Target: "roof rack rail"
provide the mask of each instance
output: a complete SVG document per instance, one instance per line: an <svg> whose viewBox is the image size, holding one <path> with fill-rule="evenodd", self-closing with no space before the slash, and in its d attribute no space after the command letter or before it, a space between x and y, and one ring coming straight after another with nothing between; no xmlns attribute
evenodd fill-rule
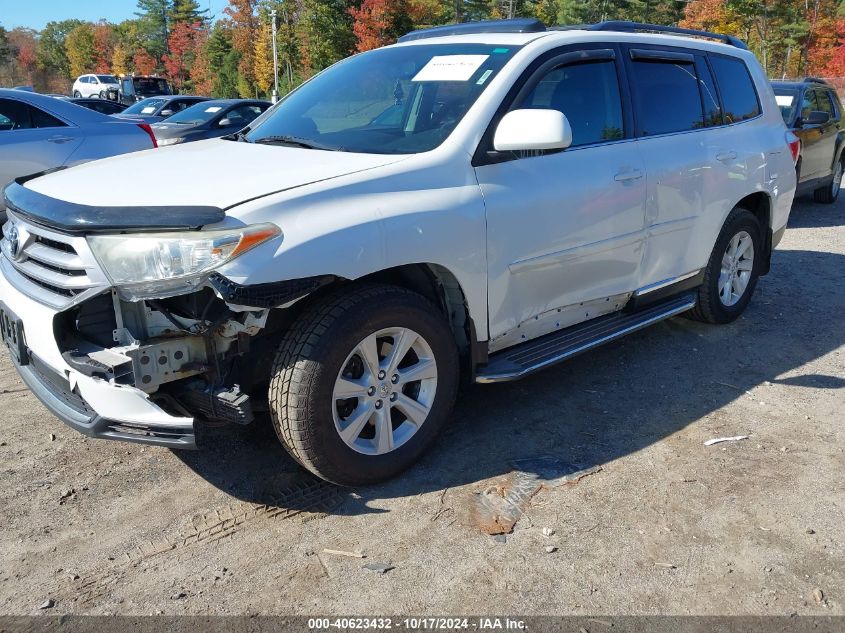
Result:
<svg viewBox="0 0 845 633"><path fill-rule="evenodd" d="M747 50L747 45L740 39L730 35L723 34L700 30L671 26L624 21L605 21L582 27L586 30L599 31L610 31L629 32L644 31L660 33L668 33L704 37L719 40L740 49Z"/></svg>
<svg viewBox="0 0 845 633"><path fill-rule="evenodd" d="M816 77L806 77L803 79L803 83L818 83L826 85L828 85L828 82L822 78Z"/></svg>
<svg viewBox="0 0 845 633"><path fill-rule="evenodd" d="M440 26L412 31L398 38L398 42L405 42L415 40L454 35L488 33L537 33L546 31L545 25L539 20L531 18L515 18L513 19L488 20Z"/></svg>

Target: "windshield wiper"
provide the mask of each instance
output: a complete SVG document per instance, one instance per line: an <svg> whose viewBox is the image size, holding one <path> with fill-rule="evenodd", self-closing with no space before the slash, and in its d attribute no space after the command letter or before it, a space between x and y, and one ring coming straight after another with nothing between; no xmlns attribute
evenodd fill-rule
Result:
<svg viewBox="0 0 845 633"><path fill-rule="evenodd" d="M262 144L273 144L286 145L308 149L312 149L334 151L338 151L340 148L331 147L315 143L309 140L303 139L296 137L280 135L269 136L256 139L251 142Z"/></svg>

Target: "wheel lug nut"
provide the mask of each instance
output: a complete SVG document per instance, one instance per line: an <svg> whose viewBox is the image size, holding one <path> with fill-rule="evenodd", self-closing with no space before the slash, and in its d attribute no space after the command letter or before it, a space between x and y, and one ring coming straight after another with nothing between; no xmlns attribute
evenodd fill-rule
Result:
<svg viewBox="0 0 845 633"><path fill-rule="evenodd" d="M396 384L397 383L398 383L399 378L398 374L394 374L391 379L392 383Z"/></svg>
<svg viewBox="0 0 845 633"><path fill-rule="evenodd" d="M375 394L375 388L374 386L370 386L367 392L369 396L371 396Z"/></svg>
<svg viewBox="0 0 845 633"><path fill-rule="evenodd" d="M380 380L385 378L386 374L384 370L378 372L378 377Z"/></svg>
<svg viewBox="0 0 845 633"><path fill-rule="evenodd" d="M382 408L383 403L382 402L381 400L377 400L375 404L375 408L378 409Z"/></svg>
<svg viewBox="0 0 845 633"><path fill-rule="evenodd" d="M397 393L393 392L395 393L391 393L390 398L390 400L391 402L396 401L397 397Z"/></svg>

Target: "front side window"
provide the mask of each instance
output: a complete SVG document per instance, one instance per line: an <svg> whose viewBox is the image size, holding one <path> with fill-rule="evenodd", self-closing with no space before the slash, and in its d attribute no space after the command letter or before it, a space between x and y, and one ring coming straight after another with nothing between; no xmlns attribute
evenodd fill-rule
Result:
<svg viewBox="0 0 845 633"><path fill-rule="evenodd" d="M24 103L9 99L0 99L0 132L22 129L27 129L31 127L29 109Z"/></svg>
<svg viewBox="0 0 845 633"><path fill-rule="evenodd" d="M802 119L806 119L812 111L817 111L819 108L815 95L815 91L811 90L806 90L802 99L800 112L800 116Z"/></svg>
<svg viewBox="0 0 845 633"><path fill-rule="evenodd" d="M566 115L572 130L572 147L623 138L622 107L615 64L611 59L605 61L568 65L552 70L544 76L519 107L533 109L555 109Z"/></svg>
<svg viewBox="0 0 845 633"><path fill-rule="evenodd" d="M754 85L745 62L739 59L715 55L711 55L710 60L720 92L724 106L724 114L726 123L734 123L753 118L760 114L760 106Z"/></svg>
<svg viewBox="0 0 845 633"><path fill-rule="evenodd" d="M816 103L817 101L819 111L829 114L831 118L834 118L834 112L833 105L826 91L822 90L816 90Z"/></svg>
<svg viewBox="0 0 845 633"><path fill-rule="evenodd" d="M632 63L632 81L638 97L636 101L636 114L641 136L648 136L699 129L704 126L704 117L699 89L699 81L694 64L657 59L635 59Z"/></svg>
<svg viewBox="0 0 845 633"><path fill-rule="evenodd" d="M379 49L351 57L329 68L287 96L245 137L248 141L285 143L284 139L326 149L379 154L403 154L429 151L440 145L456 127L476 100L520 47L476 44L420 44Z"/></svg>

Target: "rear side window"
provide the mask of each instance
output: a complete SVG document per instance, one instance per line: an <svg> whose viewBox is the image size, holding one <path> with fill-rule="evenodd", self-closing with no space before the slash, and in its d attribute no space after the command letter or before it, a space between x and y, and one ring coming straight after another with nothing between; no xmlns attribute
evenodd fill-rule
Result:
<svg viewBox="0 0 845 633"><path fill-rule="evenodd" d="M635 59L632 63L632 81L638 97L636 112L640 136L648 136L698 129L704 127L704 117L698 79L694 64L672 61Z"/></svg>
<svg viewBox="0 0 845 633"><path fill-rule="evenodd" d="M835 118L835 111L833 107L833 104L830 99L828 92L823 90L816 90L816 100L818 105L818 109L823 112L829 114L832 119Z"/></svg>
<svg viewBox="0 0 845 633"><path fill-rule="evenodd" d="M524 101L522 108L557 110L565 114L571 126L573 138L572 146L591 144L611 140L621 139L623 135L622 108L615 62L606 61L563 66L552 70L545 75Z"/></svg>
<svg viewBox="0 0 845 633"><path fill-rule="evenodd" d="M746 65L741 59L711 55L710 60L723 102L725 123L734 123L753 118L760 114L760 105L753 82Z"/></svg>
<svg viewBox="0 0 845 633"><path fill-rule="evenodd" d="M32 128L46 128L63 127L66 125L58 119L47 113L35 107L31 107Z"/></svg>

